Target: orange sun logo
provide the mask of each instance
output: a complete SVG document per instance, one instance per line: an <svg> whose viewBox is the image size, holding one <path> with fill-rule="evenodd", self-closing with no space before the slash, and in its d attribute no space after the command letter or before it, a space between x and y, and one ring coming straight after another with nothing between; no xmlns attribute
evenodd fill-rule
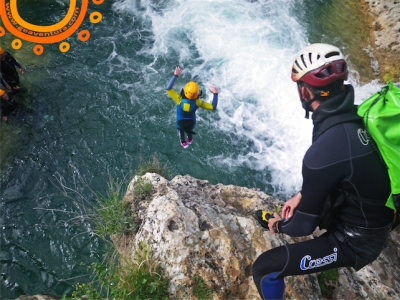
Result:
<svg viewBox="0 0 400 300"><path fill-rule="evenodd" d="M86 15L89 0L81 0L81 7L77 6L77 0L69 0L70 4L66 15L61 21L55 24L46 26L41 26L29 23L20 17L17 7L17 0L0 0L0 14L5 30L0 24L0 38L6 34L5 28L16 37L11 44L12 48L18 51L22 46L22 40L28 41L34 43L33 52L37 55L41 55L44 51L43 44L52 44L60 42L59 49L62 53L70 50L70 44L64 40L76 32L83 21ZM99 12L92 12L89 17L90 22L95 24L101 21L103 15ZM78 39L85 43L90 37L90 32L85 29L78 32ZM105 0L92 0L93 4L98 5L102 4Z"/></svg>

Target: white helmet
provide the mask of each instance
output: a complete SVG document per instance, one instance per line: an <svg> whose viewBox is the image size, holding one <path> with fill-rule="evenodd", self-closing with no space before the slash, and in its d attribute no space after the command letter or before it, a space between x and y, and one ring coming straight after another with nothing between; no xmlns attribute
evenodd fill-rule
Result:
<svg viewBox="0 0 400 300"><path fill-rule="evenodd" d="M316 43L308 46L299 52L296 57L293 64L291 77L294 82L301 81L315 87L321 87L326 86L339 79L347 80L348 74L347 65L339 48L328 44Z"/></svg>

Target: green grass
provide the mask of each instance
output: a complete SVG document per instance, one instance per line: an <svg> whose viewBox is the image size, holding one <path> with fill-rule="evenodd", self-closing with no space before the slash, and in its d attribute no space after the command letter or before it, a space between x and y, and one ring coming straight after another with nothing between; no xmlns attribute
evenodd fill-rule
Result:
<svg viewBox="0 0 400 300"><path fill-rule="evenodd" d="M326 299L332 299L335 288L332 284L328 284L330 280L332 282L337 282L339 278L339 274L338 269L330 269L328 270L322 271L321 273L317 275L317 279L320 287L322 296Z"/></svg>
<svg viewBox="0 0 400 300"><path fill-rule="evenodd" d="M130 212L130 203L120 201L123 197L121 183L110 181L108 188L108 192L107 196L99 197L94 208L93 220L94 222L94 230L99 236L103 236L117 234L122 234L136 231L136 225L133 221L133 218Z"/></svg>
<svg viewBox="0 0 400 300"><path fill-rule="evenodd" d="M152 183L147 181L142 178L138 178L138 179L134 184L134 192L133 192L136 203L137 201L146 200L150 200L152 195L153 189Z"/></svg>
<svg viewBox="0 0 400 300"><path fill-rule="evenodd" d="M147 173L156 173L162 176L168 180L172 179L172 173L170 169L170 167L168 163L162 163L156 154L154 154L149 157L144 159L140 157L140 163L138 167L136 168L135 172L138 176L142 176Z"/></svg>
<svg viewBox="0 0 400 300"><path fill-rule="evenodd" d="M64 295L62 299L70 299L75 300L80 299L84 296L91 300L110 299L133 300L146 299L161 300L168 299L168 289L169 281L164 275L156 259L152 256L150 246L142 243L134 248L132 256L128 245L129 255L125 256L118 252L114 244L110 242L110 236L115 241L132 241L140 221L137 217L137 204L141 201L150 200L154 191L151 183L140 177L134 184L133 200L124 200L124 185L119 181L109 179L107 195L100 196L93 192L97 201L93 204L79 193L77 188L67 188L62 179L58 180L61 190L66 197L76 200L71 194L81 199L82 212L86 214L71 219L83 220L93 223L93 232L106 242L106 248L101 261L88 267L92 275L92 280L88 283L76 283L72 295ZM136 171L139 176L149 172L158 174L168 179L172 178L168 167L160 162L156 155L152 155L148 160L142 160ZM81 178L83 183L86 182Z"/></svg>
<svg viewBox="0 0 400 300"><path fill-rule="evenodd" d="M150 246L141 243L135 250L133 259L127 259L123 257L115 251L108 251L113 253L113 256L106 255L104 260L100 263L95 263L90 267L93 271L95 276L93 281L87 284L81 284L79 283L75 285L75 290L70 297L64 295L62 299L66 300L68 299L77 300L85 296L89 299L98 300L106 298L111 299L132 300L151 299L161 300L168 299L168 288L169 282L162 274L158 262L151 254Z"/></svg>
<svg viewBox="0 0 400 300"><path fill-rule="evenodd" d="M195 276L194 281L195 279L195 282L193 290L193 294L200 300L207 300L212 299L213 294L211 289L206 285L202 277L196 276Z"/></svg>

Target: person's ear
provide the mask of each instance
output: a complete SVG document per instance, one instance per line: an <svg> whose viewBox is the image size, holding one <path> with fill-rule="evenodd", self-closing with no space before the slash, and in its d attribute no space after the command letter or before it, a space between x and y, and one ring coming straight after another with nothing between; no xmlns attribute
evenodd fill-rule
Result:
<svg viewBox="0 0 400 300"><path fill-rule="evenodd" d="M302 86L301 89L302 98L307 102L313 98L313 95L311 91L308 87L304 86Z"/></svg>

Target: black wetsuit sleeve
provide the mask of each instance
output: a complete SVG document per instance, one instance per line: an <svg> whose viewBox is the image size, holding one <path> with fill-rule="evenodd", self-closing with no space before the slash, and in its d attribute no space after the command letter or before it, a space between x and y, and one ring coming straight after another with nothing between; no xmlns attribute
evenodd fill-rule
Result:
<svg viewBox="0 0 400 300"><path fill-rule="evenodd" d="M293 236L305 236L311 234L317 227L322 216L325 205L328 197L345 175L350 173L349 164L348 142L343 137L343 133L341 130L331 131L325 134L324 139L322 138L311 146L306 153L303 160L302 172L303 180L301 201L292 218L278 225L281 232Z"/></svg>
<svg viewBox="0 0 400 300"><path fill-rule="evenodd" d="M292 218L278 224L278 229L285 234L296 236L303 235L309 235L318 225L329 197L339 190L362 198L374 199L372 204L363 202L351 196L345 197L345 201L335 208L334 213L335 220L345 222L349 224L366 228L377 228L388 225L393 218L393 212L384 205L390 193L390 182L386 167L380 159L372 143L364 144L358 135L363 126L356 123L342 123L330 128L315 141L305 154L302 170L303 180L301 200Z"/></svg>
<svg viewBox="0 0 400 300"><path fill-rule="evenodd" d="M2 86L6 88L7 84L3 79L3 78L0 77L0 81L1 85L4 85Z"/></svg>

